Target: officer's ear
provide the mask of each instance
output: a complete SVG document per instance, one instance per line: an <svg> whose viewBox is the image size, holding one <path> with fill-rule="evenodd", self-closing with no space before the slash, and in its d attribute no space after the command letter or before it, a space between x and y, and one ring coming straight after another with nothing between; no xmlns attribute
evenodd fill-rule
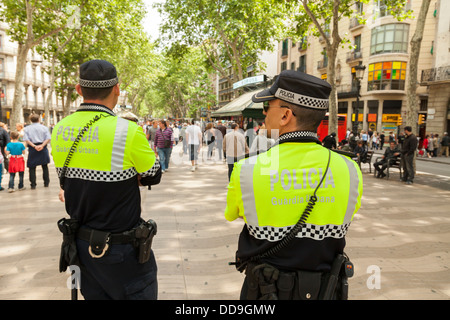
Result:
<svg viewBox="0 0 450 320"><path fill-rule="evenodd" d="M75 88L77 93L81 96L83 96L81 89L81 88L80 84L76 84Z"/></svg>
<svg viewBox="0 0 450 320"><path fill-rule="evenodd" d="M289 108L280 108L280 109L282 112L280 120L280 126L286 126L292 123L296 123L296 120L294 115L291 109Z"/></svg>
<svg viewBox="0 0 450 320"><path fill-rule="evenodd" d="M120 85L118 84L116 84L113 88L114 95L116 96L120 96Z"/></svg>

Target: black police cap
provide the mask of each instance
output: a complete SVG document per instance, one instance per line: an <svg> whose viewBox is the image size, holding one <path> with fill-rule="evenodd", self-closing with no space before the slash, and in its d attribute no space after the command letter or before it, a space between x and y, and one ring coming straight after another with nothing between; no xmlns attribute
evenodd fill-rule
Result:
<svg viewBox="0 0 450 320"><path fill-rule="evenodd" d="M329 100L328 100L331 90L331 85L327 82L318 78L302 72L291 70L285 70L280 73L272 87L263 91L259 92L252 97L252 101L256 103L278 99L297 105L304 107L324 110L328 110L329 106Z"/></svg>
<svg viewBox="0 0 450 320"><path fill-rule="evenodd" d="M103 60L92 60L84 63L80 66L80 77L79 82L80 86L88 88L109 88L115 86L118 82L117 72L115 67L107 61Z"/></svg>

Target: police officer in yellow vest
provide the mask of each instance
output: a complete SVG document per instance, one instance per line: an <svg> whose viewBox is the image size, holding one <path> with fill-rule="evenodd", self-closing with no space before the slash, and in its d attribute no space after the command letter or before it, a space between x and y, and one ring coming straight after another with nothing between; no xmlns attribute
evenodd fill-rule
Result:
<svg viewBox="0 0 450 320"><path fill-rule="evenodd" d="M264 103L265 123L269 137L278 138L274 146L264 153L249 157L236 163L228 188L225 218L230 221L240 218L244 219L245 225L240 235L235 263L238 270L247 274L241 292L241 299L346 299L348 291L347 278L352 275L353 266L344 252L346 233L354 215L360 207L362 192L362 176L358 165L347 156L324 148L317 138L316 131L328 108L328 102L331 86L326 82L310 75L288 69L280 73L272 87L254 95L252 101Z"/></svg>
<svg viewBox="0 0 450 320"><path fill-rule="evenodd" d="M157 299L157 268L155 258L148 244L156 231L156 225L152 221L146 222L141 219L141 203L139 185L149 186L160 183L161 173L159 162L149 145L143 130L135 123L116 116L112 110L117 103L120 92L116 68L110 63L103 60L91 60L80 65L80 79L76 89L84 101L76 112L60 121L55 127L52 133L52 153L60 180L61 190L60 199L65 202L66 210L71 219L62 219L57 223L64 236L61 255L60 271L73 264L78 265L81 270L81 292L85 299Z"/></svg>

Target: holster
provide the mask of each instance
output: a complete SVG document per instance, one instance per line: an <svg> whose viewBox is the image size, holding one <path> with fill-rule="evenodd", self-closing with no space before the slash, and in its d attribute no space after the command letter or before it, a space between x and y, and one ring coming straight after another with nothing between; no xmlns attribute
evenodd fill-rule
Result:
<svg viewBox="0 0 450 320"><path fill-rule="evenodd" d="M149 260L151 252L151 248L153 239L157 232L157 225L155 221L151 219L147 221L142 221L142 223L136 228L135 233L136 241L135 245L138 251L138 259L139 263L145 263Z"/></svg>
<svg viewBox="0 0 450 320"><path fill-rule="evenodd" d="M80 266L76 244L76 237L79 227L79 222L75 219L71 219L61 218L57 223L59 229L63 235L63 241L61 247L59 270L61 272L65 272L68 266L73 265Z"/></svg>
<svg viewBox="0 0 450 320"><path fill-rule="evenodd" d="M316 272L300 270L296 271L288 271L280 270L269 264L265 263L260 264L252 263L248 263L246 270L247 294L246 299L251 300L334 300L348 300L348 278L353 275L353 266L347 257L343 255L338 255L333 262L330 272Z"/></svg>

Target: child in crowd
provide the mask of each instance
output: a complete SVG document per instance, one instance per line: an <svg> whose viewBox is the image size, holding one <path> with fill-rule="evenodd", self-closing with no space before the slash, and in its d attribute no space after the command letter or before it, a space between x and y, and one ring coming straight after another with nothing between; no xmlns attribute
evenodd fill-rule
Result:
<svg viewBox="0 0 450 320"><path fill-rule="evenodd" d="M19 175L19 184L18 186L20 191L25 189L24 184L24 178L25 164L23 155L25 154L25 148L22 142L18 142L19 136L19 132L15 131L10 132L11 142L7 144L6 149L6 155L10 155L9 170L10 175L10 179L8 189L10 193L15 191L14 187L14 183L15 175L18 171Z"/></svg>
<svg viewBox="0 0 450 320"><path fill-rule="evenodd" d="M2 178L3 170L3 163L4 159L2 154L0 151L0 191L3 191L4 189L5 188L1 187Z"/></svg>

